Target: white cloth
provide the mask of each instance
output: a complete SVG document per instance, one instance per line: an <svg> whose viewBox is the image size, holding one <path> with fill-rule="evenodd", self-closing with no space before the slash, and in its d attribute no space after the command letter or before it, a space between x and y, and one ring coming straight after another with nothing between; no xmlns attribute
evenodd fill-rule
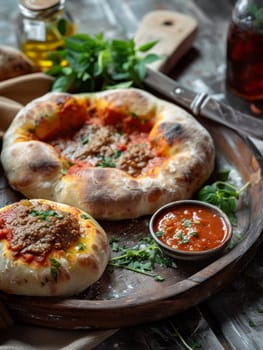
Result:
<svg viewBox="0 0 263 350"><path fill-rule="evenodd" d="M70 331L60 330L52 330L39 327L23 325L15 325L15 326L3 329L0 330L0 350L90 350L116 332L118 330L102 330L98 331L82 330L74 330Z"/></svg>

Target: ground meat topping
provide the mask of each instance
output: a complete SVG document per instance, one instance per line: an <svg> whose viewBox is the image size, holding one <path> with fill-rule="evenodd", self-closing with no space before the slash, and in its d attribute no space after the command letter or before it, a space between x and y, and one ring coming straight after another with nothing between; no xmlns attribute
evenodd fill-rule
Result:
<svg viewBox="0 0 263 350"><path fill-rule="evenodd" d="M10 242L10 246L15 255L31 254L44 257L53 249L60 250L65 250L69 248L73 242L77 241L80 235L80 227L78 221L69 213L59 210L55 210L50 206L46 204L40 204L34 205L28 201L22 202L17 204L14 208L2 214L1 227L4 224L5 229L12 231L12 236Z"/></svg>
<svg viewBox="0 0 263 350"><path fill-rule="evenodd" d="M105 125L87 124L76 133L71 139L67 138L53 140L51 143L60 154L72 164L73 164L79 161L84 161L88 163L92 166L111 167L117 168L122 170L133 176L139 176L144 168L148 165L149 161L155 157L155 153L147 137L147 134L142 132L129 134L122 133L116 126L110 125Z"/></svg>
<svg viewBox="0 0 263 350"><path fill-rule="evenodd" d="M153 157L150 147L146 144L142 144L138 143L140 144L134 144L129 147L126 152L122 155L117 162L118 168L125 170L131 175L135 175L141 172L142 169L146 167L148 163Z"/></svg>

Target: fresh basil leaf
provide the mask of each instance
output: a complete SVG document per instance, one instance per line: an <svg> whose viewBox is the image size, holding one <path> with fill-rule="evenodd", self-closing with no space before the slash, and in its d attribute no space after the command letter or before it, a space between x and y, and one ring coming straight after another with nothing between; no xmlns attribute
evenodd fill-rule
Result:
<svg viewBox="0 0 263 350"><path fill-rule="evenodd" d="M223 182L228 180L230 172L230 170L228 169L223 169L219 171L216 176L217 177L217 181L223 181Z"/></svg>
<svg viewBox="0 0 263 350"><path fill-rule="evenodd" d="M109 85L105 88L107 89L109 89L107 90L113 89L128 88L132 86L133 82L131 81L126 81L128 82L124 82L112 85Z"/></svg>
<svg viewBox="0 0 263 350"><path fill-rule="evenodd" d="M144 77L145 78L147 71L146 66L142 61L140 62L134 66L134 69L136 73L137 74L140 81L143 81Z"/></svg>
<svg viewBox="0 0 263 350"><path fill-rule="evenodd" d="M94 47L95 42L94 41L88 34L75 34L75 35L68 37L64 38L65 48L67 51L71 50L75 52L86 52L87 50L88 49Z"/></svg>
<svg viewBox="0 0 263 350"><path fill-rule="evenodd" d="M160 59L160 56L156 54L149 54L142 59L142 63L145 65L152 63Z"/></svg>
<svg viewBox="0 0 263 350"><path fill-rule="evenodd" d="M62 18L58 21L57 25L58 31L59 29L60 34L64 35L66 34L67 26L67 20L63 18Z"/></svg>
<svg viewBox="0 0 263 350"><path fill-rule="evenodd" d="M58 65L54 66L45 72L47 75L56 76L60 74L63 74L63 67L59 66L61 65Z"/></svg>
<svg viewBox="0 0 263 350"><path fill-rule="evenodd" d="M62 71L64 75L68 76L73 74L73 69L70 67L66 67L62 68Z"/></svg>
<svg viewBox="0 0 263 350"><path fill-rule="evenodd" d="M240 197L240 193L245 190L249 183L245 184L241 189L238 189L229 182L219 180L210 185L207 185L200 189L197 194L197 199L214 205L219 207L229 218L232 224L236 225L237 221L236 218L235 213L237 206L237 201ZM230 172L224 171L223 177L226 178L226 176Z"/></svg>
<svg viewBox="0 0 263 350"><path fill-rule="evenodd" d="M67 91L71 90L71 88L74 82L75 78L71 76L61 76L57 78L53 84L52 89L52 91L63 92L63 91Z"/></svg>
<svg viewBox="0 0 263 350"><path fill-rule="evenodd" d="M49 60L50 60L54 63L52 64L59 65L60 63L62 58L61 53L59 50L58 51L50 52L49 52L47 56ZM60 66L56 66L56 68L61 68Z"/></svg>
<svg viewBox="0 0 263 350"><path fill-rule="evenodd" d="M138 51L143 52L145 52L153 48L159 41L157 40L153 41L152 41L142 45L138 47Z"/></svg>

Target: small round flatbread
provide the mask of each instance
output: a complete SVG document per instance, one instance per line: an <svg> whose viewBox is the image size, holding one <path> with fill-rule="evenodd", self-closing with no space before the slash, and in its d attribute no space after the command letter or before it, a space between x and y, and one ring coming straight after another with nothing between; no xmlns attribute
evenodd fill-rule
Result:
<svg viewBox="0 0 263 350"><path fill-rule="evenodd" d="M31 102L18 113L3 138L3 146L1 158L4 169L11 186L29 198L40 197L72 205L88 212L96 219L116 220L133 218L151 214L159 207L171 201L190 198L209 177L214 168L215 150L212 138L206 129L202 126L186 111L173 104L158 98L142 90L132 88L100 92L91 94L73 95L66 93L49 93L38 99Z"/></svg>
<svg viewBox="0 0 263 350"><path fill-rule="evenodd" d="M0 290L10 294L34 296L67 296L79 293L87 288L98 280L102 274L107 264L110 250L106 234L100 225L88 214L76 208L42 199L35 199L29 200L25 199L4 207L0 209Z"/></svg>
<svg viewBox="0 0 263 350"><path fill-rule="evenodd" d="M36 67L31 60L27 58L27 57L24 53L17 49L9 46L4 45L0 45L0 81L6 80L12 78L14 78L23 75L38 72Z"/></svg>

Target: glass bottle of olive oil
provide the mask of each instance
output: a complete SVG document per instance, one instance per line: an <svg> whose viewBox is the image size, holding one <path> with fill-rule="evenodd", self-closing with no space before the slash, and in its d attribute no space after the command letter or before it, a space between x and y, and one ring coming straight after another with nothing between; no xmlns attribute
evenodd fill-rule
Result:
<svg viewBox="0 0 263 350"><path fill-rule="evenodd" d="M17 26L17 39L19 48L31 59L40 70L44 71L52 67L52 61L48 59L48 53L63 47L63 37L73 35L76 31L76 25L70 15L65 10L65 0L19 0L20 15L19 16Z"/></svg>

